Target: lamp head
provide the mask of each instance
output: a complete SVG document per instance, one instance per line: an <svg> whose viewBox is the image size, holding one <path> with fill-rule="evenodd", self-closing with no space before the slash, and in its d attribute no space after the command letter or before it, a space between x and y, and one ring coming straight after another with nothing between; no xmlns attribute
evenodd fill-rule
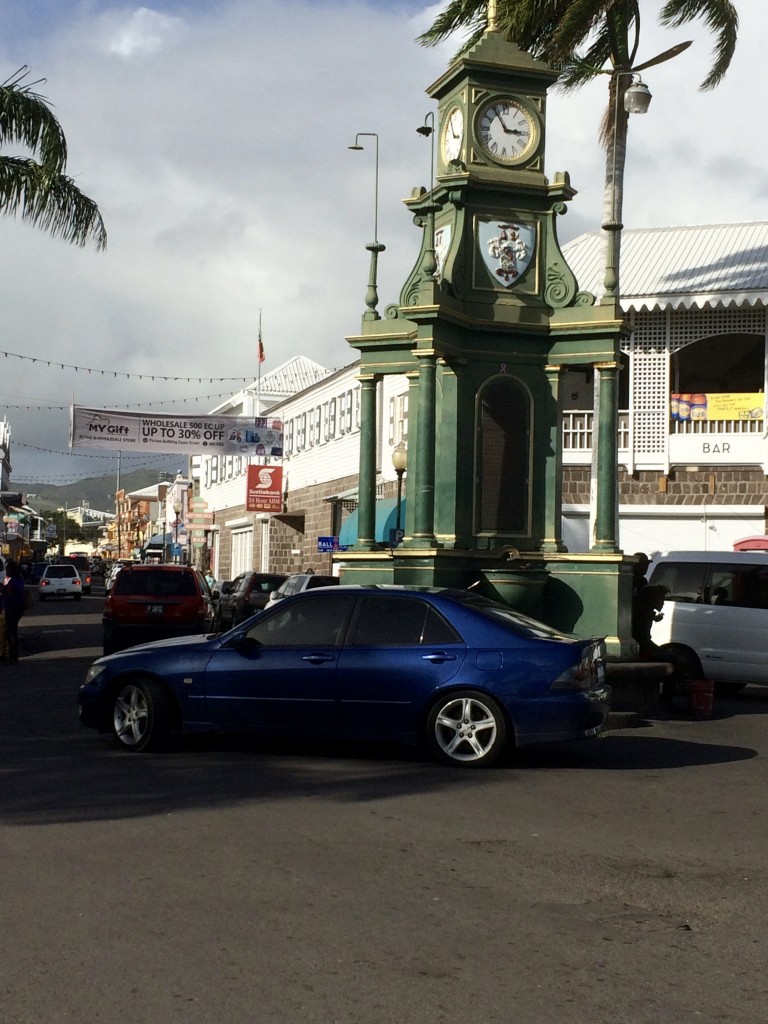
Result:
<svg viewBox="0 0 768 1024"><path fill-rule="evenodd" d="M404 441L400 441L394 448L392 452L392 464L395 472L399 475L405 472L407 468L407 448Z"/></svg>
<svg viewBox="0 0 768 1024"><path fill-rule="evenodd" d="M624 96L624 107L627 112L631 114L639 114L646 113L649 107L652 97L649 89L638 76L636 81L631 84L627 89Z"/></svg>
<svg viewBox="0 0 768 1024"><path fill-rule="evenodd" d="M348 149L356 151L361 151L365 148L361 145L356 143L357 144L350 145L349 144Z"/></svg>
<svg viewBox="0 0 768 1024"><path fill-rule="evenodd" d="M425 124L417 128L416 131L421 135L427 137L431 136L434 130L433 127L429 126Z"/></svg>

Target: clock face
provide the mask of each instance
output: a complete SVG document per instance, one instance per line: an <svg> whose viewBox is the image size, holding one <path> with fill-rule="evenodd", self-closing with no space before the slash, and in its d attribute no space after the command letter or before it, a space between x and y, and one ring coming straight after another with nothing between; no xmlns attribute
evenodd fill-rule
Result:
<svg viewBox="0 0 768 1024"><path fill-rule="evenodd" d="M459 160L462 150L464 127L463 113L460 107L455 107L448 114L444 124L442 138L442 150L444 158L447 163Z"/></svg>
<svg viewBox="0 0 768 1024"><path fill-rule="evenodd" d="M493 159L504 164L512 164L520 162L530 154L538 142L538 127L533 115L517 100L502 97L486 104L479 112L476 124L476 132L478 140L483 149Z"/></svg>

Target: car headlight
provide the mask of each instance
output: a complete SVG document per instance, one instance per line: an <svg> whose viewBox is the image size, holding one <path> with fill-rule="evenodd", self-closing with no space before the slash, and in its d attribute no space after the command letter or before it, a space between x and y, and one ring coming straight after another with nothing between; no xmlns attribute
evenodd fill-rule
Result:
<svg viewBox="0 0 768 1024"><path fill-rule="evenodd" d="M107 671L107 666L96 662L90 667L86 676L85 684L87 685L96 681Z"/></svg>

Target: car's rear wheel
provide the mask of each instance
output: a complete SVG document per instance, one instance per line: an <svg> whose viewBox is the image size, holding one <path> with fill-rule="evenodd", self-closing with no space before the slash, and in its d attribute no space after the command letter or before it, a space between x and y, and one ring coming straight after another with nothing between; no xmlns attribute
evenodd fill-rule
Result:
<svg viewBox="0 0 768 1024"><path fill-rule="evenodd" d="M140 680L123 685L115 696L113 706L113 731L118 742L126 751L139 752L156 749L166 742L171 732L172 724L171 704L167 691L159 684L146 680Z"/></svg>
<svg viewBox="0 0 768 1024"><path fill-rule="evenodd" d="M77 594L75 595L74 596L74 601L80 601L82 597L82 595L81 594Z"/></svg>
<svg viewBox="0 0 768 1024"><path fill-rule="evenodd" d="M431 710L427 723L427 741L434 755L443 763L458 767L475 768L486 767L498 762L506 747L508 727L503 712L494 699L476 691L467 690L452 692L441 697Z"/></svg>

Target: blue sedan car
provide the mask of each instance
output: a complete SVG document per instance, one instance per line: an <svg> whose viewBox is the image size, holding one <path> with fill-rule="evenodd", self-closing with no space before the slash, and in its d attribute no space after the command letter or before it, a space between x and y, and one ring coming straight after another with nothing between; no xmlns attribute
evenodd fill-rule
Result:
<svg viewBox="0 0 768 1024"><path fill-rule="evenodd" d="M139 646L96 660L78 694L82 724L114 735L124 750L141 751L160 748L172 732L233 731L315 734L426 744L439 761L461 767L491 766L512 746L594 736L604 727L611 692L604 682L605 646L600 638L579 639L559 633L504 606L465 591L424 588L353 586L309 591L287 599L221 635L178 638Z"/></svg>

